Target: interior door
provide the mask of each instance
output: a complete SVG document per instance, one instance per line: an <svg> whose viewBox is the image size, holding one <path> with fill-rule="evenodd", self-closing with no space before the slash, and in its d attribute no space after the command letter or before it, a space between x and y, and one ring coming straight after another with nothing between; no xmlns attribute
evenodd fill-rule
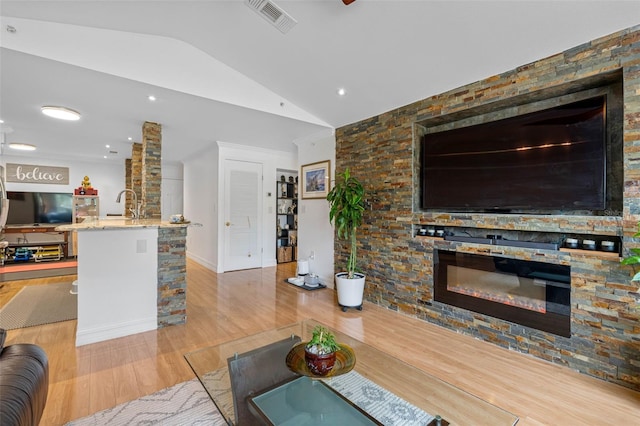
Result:
<svg viewBox="0 0 640 426"><path fill-rule="evenodd" d="M232 160L225 160L225 183L224 264L222 268L226 271L262 267L262 246L261 242L262 228L261 202L262 184L262 164Z"/></svg>

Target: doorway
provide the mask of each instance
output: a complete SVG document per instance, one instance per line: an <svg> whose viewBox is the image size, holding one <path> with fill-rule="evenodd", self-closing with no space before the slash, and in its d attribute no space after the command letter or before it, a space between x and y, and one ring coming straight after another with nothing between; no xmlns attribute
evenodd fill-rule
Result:
<svg viewBox="0 0 640 426"><path fill-rule="evenodd" d="M260 196L263 185L262 181L263 169L262 164L235 160L225 160L225 192L224 233L224 271L258 268L262 266L262 243L261 238L263 225L262 220L262 200Z"/></svg>

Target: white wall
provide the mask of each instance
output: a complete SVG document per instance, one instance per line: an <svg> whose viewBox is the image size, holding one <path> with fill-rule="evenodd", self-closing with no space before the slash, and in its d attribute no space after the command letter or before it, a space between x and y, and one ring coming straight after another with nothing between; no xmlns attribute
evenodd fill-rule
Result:
<svg viewBox="0 0 640 426"><path fill-rule="evenodd" d="M162 182L161 219L169 222L171 214L183 214L183 207L184 203L183 198L183 166L181 162L180 164L162 164Z"/></svg>
<svg viewBox="0 0 640 426"><path fill-rule="evenodd" d="M300 199L298 210L298 255L300 259L309 258L311 251L315 253L314 259L310 259L310 272L319 275L322 282L330 287L334 287L334 233L333 228L329 221L329 205L325 199L310 199L304 200ZM296 141L298 148L298 162L300 166L330 159L332 188L335 177L335 135L330 135L319 135L314 138L308 138Z"/></svg>
<svg viewBox="0 0 640 426"><path fill-rule="evenodd" d="M19 183L7 182L7 191L52 192L64 192L73 193L74 189L80 187L84 176L89 176L92 186L97 189L100 200L100 216L105 216L109 213L118 214L124 214L124 203L119 203L115 201L119 192L125 188L125 164L96 161L97 162L71 160L67 161L63 160L31 157L2 155L0 162L4 167L8 163L65 167L69 167L69 185ZM182 165L178 164L162 164L163 186L166 179L171 179L174 183L182 180ZM181 182L177 187L182 187ZM178 206L174 208L179 211ZM183 194L179 194L180 199ZM160 202L165 203L164 199Z"/></svg>
<svg viewBox="0 0 640 426"><path fill-rule="evenodd" d="M184 162L184 216L194 223L202 224L201 228L190 228L187 237L188 256L209 269L219 272L224 272L224 243L222 230L224 226L224 171L223 166L226 160L248 161L262 164L264 173L262 193L263 201L263 234L261 238L263 252L261 262L262 267L276 266L276 241L275 222L277 169L297 170L295 154L219 142L215 145Z"/></svg>
<svg viewBox="0 0 640 426"><path fill-rule="evenodd" d="M108 213L120 213L124 211L123 205L115 202L118 192L124 188L125 175L124 170L124 164L116 164L109 162L92 162L68 161L64 160L3 155L1 161L4 166L8 163L53 166L69 168L69 185L43 184L19 183L7 182L7 191L49 192L62 192L73 193L74 189L80 187L84 176L89 176L92 186L97 189L100 200L100 216L104 216Z"/></svg>
<svg viewBox="0 0 640 426"><path fill-rule="evenodd" d="M197 154L184 162L184 192L183 196L184 204L183 213L186 219L194 223L201 224L203 227L190 227L187 233L187 256L196 261L209 269L218 271L218 247L217 243L218 237L218 167L218 146L212 146L211 148Z"/></svg>
<svg viewBox="0 0 640 426"><path fill-rule="evenodd" d="M259 163L263 165L262 203L263 207L262 218L263 222L262 249L262 267L276 266L276 234L275 225L277 205L276 190L276 181L280 178L277 174L278 169L293 170L297 169L296 157L294 153L250 147L222 142L218 142L219 152L219 166L218 173L219 181L218 204L219 202L218 229L222 229L224 225L223 209L224 195L224 171L222 166L226 160L245 161ZM218 273L225 270L223 263L224 257L223 249L218 249ZM223 247L223 233L220 231L217 242L219 248Z"/></svg>

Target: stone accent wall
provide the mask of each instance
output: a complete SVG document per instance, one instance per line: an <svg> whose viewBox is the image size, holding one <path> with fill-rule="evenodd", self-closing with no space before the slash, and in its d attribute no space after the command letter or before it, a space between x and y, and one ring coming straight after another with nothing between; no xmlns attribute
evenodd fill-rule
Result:
<svg viewBox="0 0 640 426"><path fill-rule="evenodd" d="M423 224L445 227L463 227L484 232L488 230L503 230L530 234L563 232L590 235L613 236L623 242L625 249L640 246L640 242L633 237L640 218L640 25L581 45L567 51L344 127L336 130L336 173L349 167L354 175L361 179L368 191L368 207L359 236L359 265L367 275L365 299L383 306L502 346L538 357L621 385L640 390L640 296L636 283L630 282L630 269L621 266L618 259L591 253L562 253L546 251L545 256L559 256L558 261L569 262L572 271L571 310L572 336L566 338L520 326L487 316L441 304L433 300L433 248L442 242L432 238L415 236L416 227ZM418 179L415 155L419 148L417 140L423 126L472 109L489 111L515 104L525 103L542 92L557 96L559 88L578 86L586 81L608 80L612 74L622 79L624 112L623 125L624 190L622 215L607 216L464 214L423 212L417 207ZM345 242L336 240L336 271L344 268L348 250ZM514 250L507 255L517 258L526 258L536 254L536 250ZM465 244L470 251L474 244Z"/></svg>
<svg viewBox="0 0 640 426"><path fill-rule="evenodd" d="M186 239L187 227L175 227L173 228L158 228L158 328L170 325L182 324L186 322Z"/></svg>
<svg viewBox="0 0 640 426"><path fill-rule="evenodd" d="M132 145L131 158L125 160L125 188L132 189L136 194L138 201L142 199L141 189L142 169L142 144L138 143L133 143ZM129 192L125 193L126 199L123 208L123 215L131 217L132 215L129 208L136 208L133 204L133 195Z"/></svg>
<svg viewBox="0 0 640 426"><path fill-rule="evenodd" d="M161 219L161 183L162 179L161 166L161 125L157 123L145 122L143 126L142 159L142 182L141 199L144 203L145 218L157 219Z"/></svg>

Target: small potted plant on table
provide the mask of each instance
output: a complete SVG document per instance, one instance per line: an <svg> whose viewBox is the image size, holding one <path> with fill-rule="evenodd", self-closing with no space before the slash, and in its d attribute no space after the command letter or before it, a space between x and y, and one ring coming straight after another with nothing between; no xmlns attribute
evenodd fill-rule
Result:
<svg viewBox="0 0 640 426"><path fill-rule="evenodd" d="M335 363L336 357L336 352L341 349L335 340L334 334L324 327L317 325L312 332L312 339L305 345L305 357L306 365L312 373L323 376L329 373L332 369Z"/></svg>

